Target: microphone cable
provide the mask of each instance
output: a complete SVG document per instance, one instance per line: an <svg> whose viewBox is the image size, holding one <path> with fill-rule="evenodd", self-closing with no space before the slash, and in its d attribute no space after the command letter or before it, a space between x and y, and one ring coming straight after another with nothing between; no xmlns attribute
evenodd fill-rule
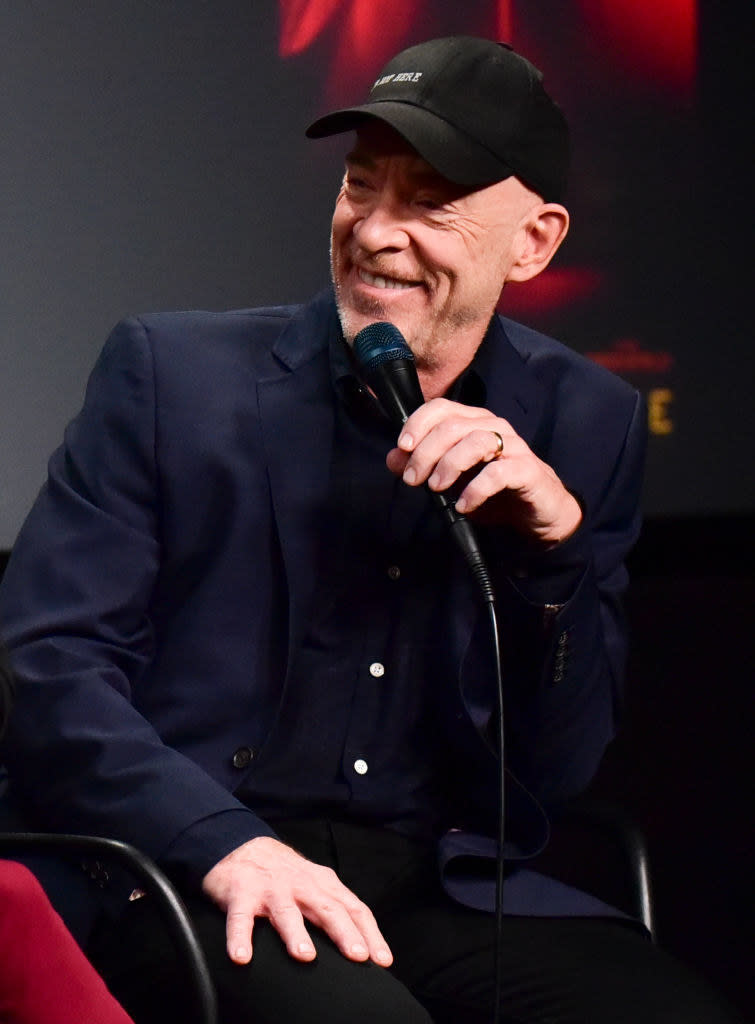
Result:
<svg viewBox="0 0 755 1024"><path fill-rule="evenodd" d="M504 846L505 834L505 743L502 659L494 590L472 526L462 514L457 512L451 499L443 493L430 491L450 530L478 587L489 614L495 670L496 712L496 742L498 750L498 823L495 892L495 956L493 1024L500 1024L502 985L503 896L505 872ZM354 339L353 350L364 381L372 389L385 413L400 429L412 413L424 403L412 352L400 332L392 323L380 322L371 324L359 331Z"/></svg>

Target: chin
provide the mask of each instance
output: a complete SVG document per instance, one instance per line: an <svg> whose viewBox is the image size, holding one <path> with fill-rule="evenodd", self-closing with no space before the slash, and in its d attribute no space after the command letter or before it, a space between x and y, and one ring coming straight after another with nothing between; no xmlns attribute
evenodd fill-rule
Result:
<svg viewBox="0 0 755 1024"><path fill-rule="evenodd" d="M336 300L341 327L347 343L352 344L355 337L362 329L370 324L382 321L392 322L390 317L384 307L379 302L371 303L360 303L358 309L352 304L343 303L336 291Z"/></svg>
<svg viewBox="0 0 755 1024"><path fill-rule="evenodd" d="M351 345L358 332L372 323L387 322L392 324L398 329L413 352L417 353L417 347L423 348L421 328L417 321L417 314L390 308L390 304L381 302L379 298L368 298L362 295L344 294L344 290L335 285L335 296L341 327L346 341Z"/></svg>

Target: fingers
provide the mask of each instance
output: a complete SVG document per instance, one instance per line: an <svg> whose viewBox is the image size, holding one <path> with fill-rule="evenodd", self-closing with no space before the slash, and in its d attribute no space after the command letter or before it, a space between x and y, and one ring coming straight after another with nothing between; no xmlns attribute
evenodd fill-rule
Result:
<svg viewBox="0 0 755 1024"><path fill-rule="evenodd" d="M470 421L484 419L498 420L487 410L474 406L468 406L442 398L436 398L420 406L406 421L399 436L398 447L405 451L413 451L421 440L435 427L453 418Z"/></svg>
<svg viewBox="0 0 755 1024"><path fill-rule="evenodd" d="M441 399L436 399L417 410L407 421L398 440L398 447L391 452L388 459L388 467L412 487L427 483L432 490L440 491L449 490L464 473L475 467L492 461L505 453L507 457L529 450L508 423L484 409L464 406Z"/></svg>
<svg viewBox="0 0 755 1024"><path fill-rule="evenodd" d="M316 951L311 938L306 928L303 916L295 902L287 902L285 898L278 900L273 898L266 910L265 914L280 936L289 954L292 958L306 962L315 959Z"/></svg>
<svg viewBox="0 0 755 1024"><path fill-rule="evenodd" d="M409 417L398 439L398 447L391 451L386 460L389 468L411 486L426 484L432 490L440 492L459 489L454 506L463 514L477 513L476 518L490 525L510 524L522 533L548 544L558 543L574 533L582 519L582 509L551 467L538 458L507 421L482 408L465 406L445 399L435 399L422 406Z"/></svg>
<svg viewBox="0 0 755 1024"><path fill-rule="evenodd" d="M301 962L315 959L316 949L306 927L307 919L323 930L347 958L358 961L371 960L382 966L391 965L392 956L371 912L340 880L332 870L309 861L284 844L270 837L259 837L229 854L206 875L203 884L204 892L226 912L226 947L230 959L239 964L248 963L253 954L252 936L255 917L266 917L279 934L291 956Z"/></svg>
<svg viewBox="0 0 755 1024"><path fill-rule="evenodd" d="M493 497L506 491L519 493L520 495L530 497L526 487L529 475L527 461L520 456L507 456L505 463L502 458L491 462L480 469L469 481L459 495L455 503L457 510L465 515L474 512Z"/></svg>
<svg viewBox="0 0 755 1024"><path fill-rule="evenodd" d="M315 959L316 951L305 925L305 920L311 922L327 934L345 957L355 961L373 960L382 966L390 966L392 955L369 908L344 886L331 870L305 861L309 868L307 884L302 887L294 886L289 898L271 894L266 907L266 915L279 934L292 957L304 961Z"/></svg>
<svg viewBox="0 0 755 1024"><path fill-rule="evenodd" d="M270 905L265 913L258 913L258 916L267 916L273 926L279 934L291 957L304 962L312 961L316 956L316 949L308 932L301 912L295 904L281 901ZM226 917L226 947L229 958L236 963L243 964L249 963L253 955L253 934L255 914L251 909L245 908L243 899L237 904L230 904Z"/></svg>
<svg viewBox="0 0 755 1024"><path fill-rule="evenodd" d="M370 909L339 881L336 875L328 869L320 869L332 876L323 885L322 890L303 896L301 904L302 911L306 918L327 933L345 957L356 961L364 961L371 959L382 966L388 966L392 961L392 955Z"/></svg>
<svg viewBox="0 0 755 1024"><path fill-rule="evenodd" d="M443 399L435 399L422 406L407 420L398 438L397 447L408 456L403 475L405 482L413 486L427 481L442 458L452 452L456 445L463 442L462 449L453 453L462 471L484 460L494 452L499 444L492 431L498 432L502 437L517 436L507 422L496 417L485 409L462 405Z"/></svg>
<svg viewBox="0 0 755 1024"><path fill-rule="evenodd" d="M249 911L237 909L232 905L228 910L226 917L226 947L229 958L235 962L241 964L249 963L253 954L252 934L254 925L254 915Z"/></svg>

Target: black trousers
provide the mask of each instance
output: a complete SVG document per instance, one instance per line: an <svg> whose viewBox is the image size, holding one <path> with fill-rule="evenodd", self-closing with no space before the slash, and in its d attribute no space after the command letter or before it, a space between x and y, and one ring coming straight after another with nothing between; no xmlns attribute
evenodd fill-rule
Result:
<svg viewBox="0 0 755 1024"><path fill-rule="evenodd" d="M255 924L253 961L249 966L234 965L225 954L225 916L199 893L185 896L215 979L222 1024L432 1024L492 1024L495 929L493 916L458 906L445 895L437 882L433 850L388 831L325 821L276 824L278 833L307 857L335 868L344 883L370 905L395 956L391 970L346 960L324 934L309 926L319 955L308 965L292 960L267 920ZM728 1024L739 1020L702 981L651 943L639 929L615 920L507 918L504 923L502 1005L505 1024ZM100 928L89 954L138 1024L192 1021L192 1008L185 1003L186 988L148 897L130 904L116 928Z"/></svg>

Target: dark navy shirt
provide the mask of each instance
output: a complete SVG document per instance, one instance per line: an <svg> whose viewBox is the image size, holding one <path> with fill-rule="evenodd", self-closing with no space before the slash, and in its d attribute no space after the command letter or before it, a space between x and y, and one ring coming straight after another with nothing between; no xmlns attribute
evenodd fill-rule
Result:
<svg viewBox="0 0 755 1024"><path fill-rule="evenodd" d="M430 837L437 834L445 818L444 748L433 714L433 680L427 657L436 624L435 611L449 558L457 556L425 488L410 488L387 469L384 456L395 444L397 429L385 419L373 397L354 377L342 338L335 338L331 350L336 413L328 511L321 536L309 630L288 679L277 722L237 797L274 826L276 817L329 816L387 825L408 833Z"/></svg>

